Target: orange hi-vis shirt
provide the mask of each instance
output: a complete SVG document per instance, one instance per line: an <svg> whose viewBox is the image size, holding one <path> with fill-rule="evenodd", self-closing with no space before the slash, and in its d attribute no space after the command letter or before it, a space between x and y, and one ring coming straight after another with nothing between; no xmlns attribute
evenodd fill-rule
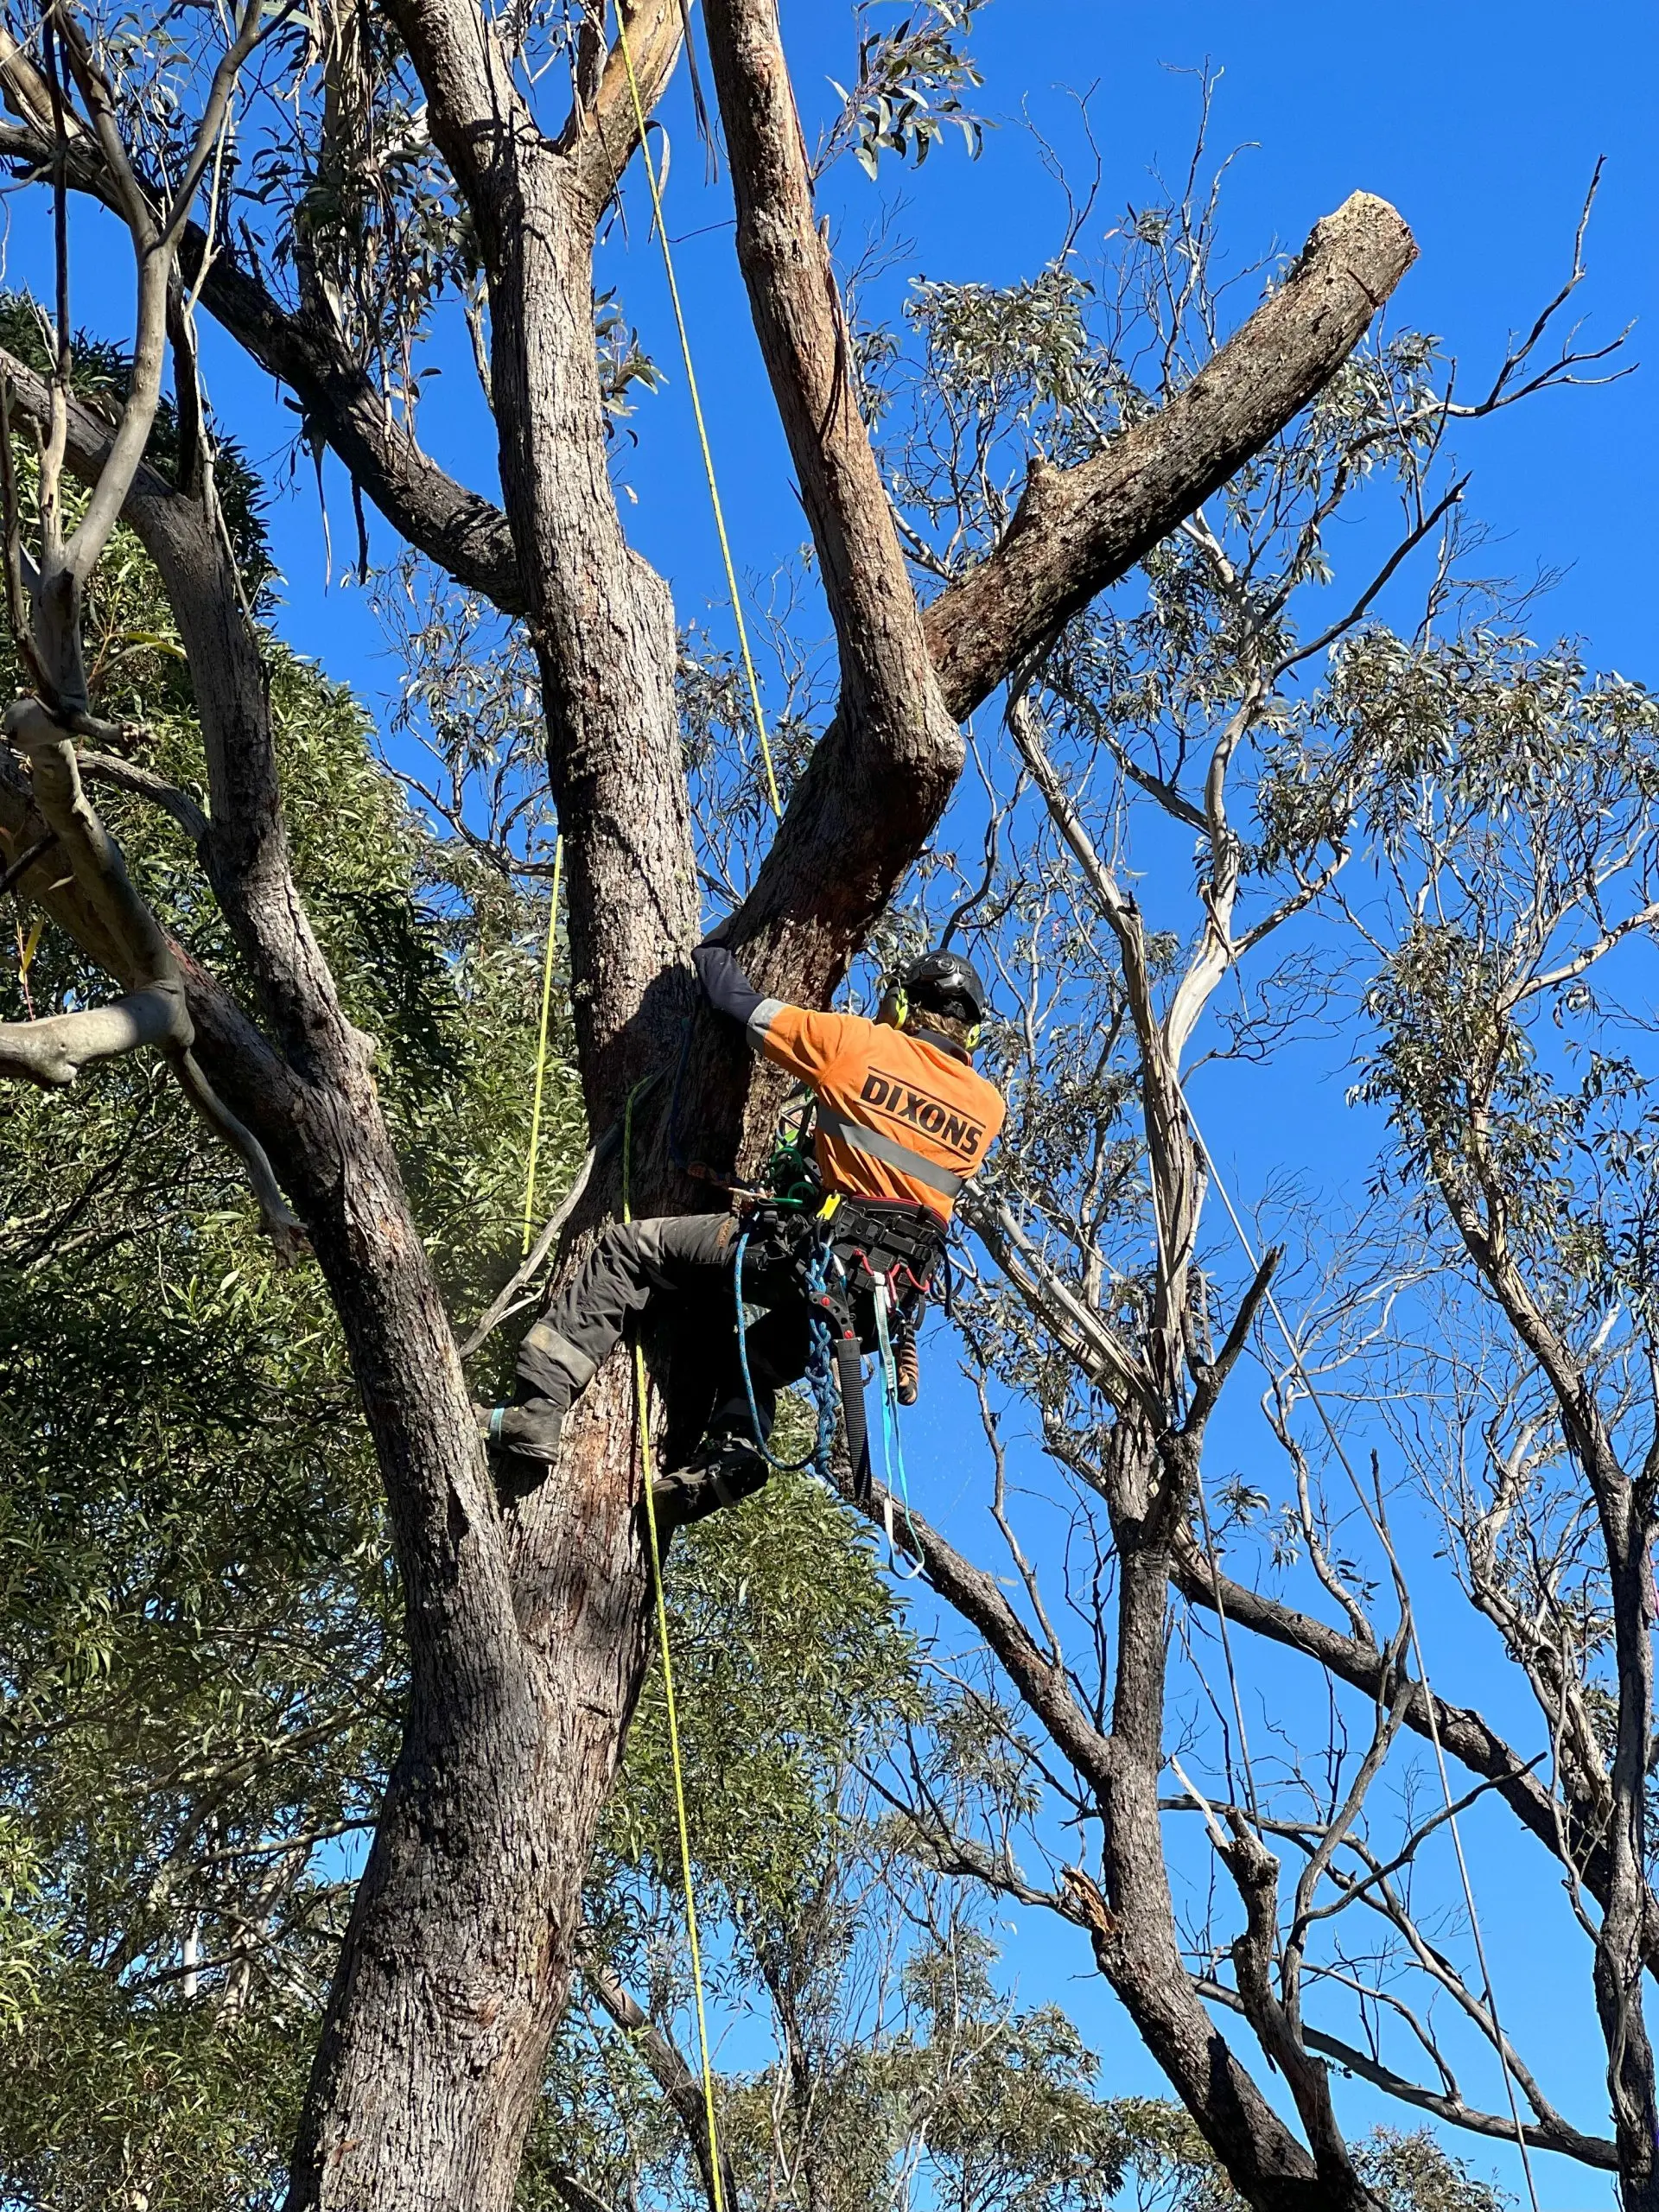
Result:
<svg viewBox="0 0 1659 2212"><path fill-rule="evenodd" d="M855 1015L810 1011L772 999L761 999L747 1023L750 1042L764 1057L805 1081L817 1096L816 1150L826 1190L842 1196L919 1205L947 1222L965 1183L981 1166L1002 1125L1006 1109L1000 1092L963 1059L905 1030Z"/></svg>

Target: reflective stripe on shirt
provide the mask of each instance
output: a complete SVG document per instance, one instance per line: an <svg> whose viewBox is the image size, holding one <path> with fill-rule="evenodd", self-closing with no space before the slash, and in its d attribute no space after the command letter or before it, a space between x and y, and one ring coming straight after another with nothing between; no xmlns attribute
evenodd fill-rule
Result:
<svg viewBox="0 0 1659 2212"><path fill-rule="evenodd" d="M880 1133L846 1118L820 1099L817 1109L818 1128L833 1137L940 1192L954 1203L965 1185L965 1179L938 1166L918 1153Z"/></svg>
<svg viewBox="0 0 1659 2212"><path fill-rule="evenodd" d="M752 1013L746 1026L746 1034L751 1049L758 1053L763 1050L767 1030L774 1018L785 1008L786 1002L768 997L761 999Z"/></svg>

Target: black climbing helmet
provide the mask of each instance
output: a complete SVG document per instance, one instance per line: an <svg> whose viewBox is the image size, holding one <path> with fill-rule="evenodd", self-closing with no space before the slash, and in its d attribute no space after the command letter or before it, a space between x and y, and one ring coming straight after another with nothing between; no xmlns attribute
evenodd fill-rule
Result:
<svg viewBox="0 0 1659 2212"><path fill-rule="evenodd" d="M988 994L974 968L962 955L944 949L931 951L909 963L899 974L899 988L909 1001L965 1020L976 1027L988 1018L991 1010Z"/></svg>

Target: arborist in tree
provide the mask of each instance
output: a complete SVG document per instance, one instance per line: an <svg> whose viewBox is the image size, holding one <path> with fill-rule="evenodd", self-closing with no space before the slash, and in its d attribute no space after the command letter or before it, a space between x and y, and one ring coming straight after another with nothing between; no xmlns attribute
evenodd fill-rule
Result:
<svg viewBox="0 0 1659 2212"><path fill-rule="evenodd" d="M816 1102L810 1182L777 1199L741 1199L736 1212L663 1217L607 1226L582 1268L523 1339L513 1403L489 1414L487 1431L500 1482L518 1491L539 1482L556 1459L564 1417L637 1315L669 1319L674 1355L666 1478L656 1488L658 1518L677 1526L753 1493L772 1471L766 1452L779 1389L801 1380L815 1362L826 1397L828 1355L833 1351L857 1484L868 1484L859 1354L879 1349L897 1370L901 1403L916 1396L915 1332L926 1296L944 1262L945 1234L957 1199L995 1140L1006 1113L1001 1093L971 1065L989 1005L979 976L963 957L944 949L912 962L888 987L875 1018L802 1009L755 991L717 932L694 950L694 964L709 1003L744 1027L753 1050L802 1080Z"/></svg>

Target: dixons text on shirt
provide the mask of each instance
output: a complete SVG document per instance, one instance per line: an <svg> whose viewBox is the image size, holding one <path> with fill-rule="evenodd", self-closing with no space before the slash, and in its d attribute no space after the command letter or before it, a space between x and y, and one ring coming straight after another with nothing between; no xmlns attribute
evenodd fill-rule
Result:
<svg viewBox="0 0 1659 2212"><path fill-rule="evenodd" d="M884 1117L918 1127L943 1146L967 1159L976 1158L983 1141L983 1124L954 1110L906 1079L872 1066L866 1074L858 1095L861 1102L879 1110Z"/></svg>

